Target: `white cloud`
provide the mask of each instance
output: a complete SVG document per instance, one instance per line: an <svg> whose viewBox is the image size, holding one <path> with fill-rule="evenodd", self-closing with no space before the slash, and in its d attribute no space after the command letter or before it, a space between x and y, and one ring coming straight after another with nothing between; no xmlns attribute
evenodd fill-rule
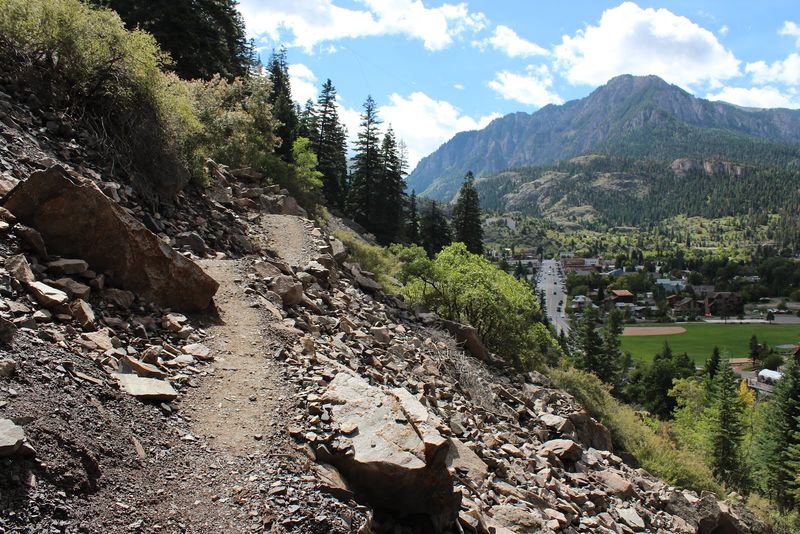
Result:
<svg viewBox="0 0 800 534"><path fill-rule="evenodd" d="M483 128L500 115L495 113L475 119L469 116L462 114L460 110L447 101L434 99L422 92L413 92L407 97L395 93L389 96L389 104L378 107L378 112L385 126L391 125L397 137L407 144L410 169L414 168L420 159L432 152L458 132Z"/></svg>
<svg viewBox="0 0 800 534"><path fill-rule="evenodd" d="M464 90L465 88L465 86L463 84L459 83L455 83L454 85L453 83L453 88L457 89L458 90Z"/></svg>
<svg viewBox="0 0 800 534"><path fill-rule="evenodd" d="M313 72L304 64L299 63L289 65L288 70L292 94L294 100L302 105L309 99L315 101L318 93L315 83L317 79Z"/></svg>
<svg viewBox="0 0 800 534"><path fill-rule="evenodd" d="M449 46L455 38L467 31L478 31L486 26L486 17L481 13L470 13L466 3L446 4L433 8L426 7L421 0L362 0L367 9L351 9L339 7L330 0L273 0L267 3L256 0L242 0L239 6L250 34L256 37L267 36L274 41L280 41L283 33L287 31L294 37L290 44L310 52L320 43L341 39L380 35L402 35L422 41L427 50L441 50Z"/></svg>
<svg viewBox="0 0 800 534"><path fill-rule="evenodd" d="M503 25L498 25L495 30L492 36L481 41L473 43L483 50L490 45L495 49L502 52L510 57L526 57L540 55L544 56L549 55L548 51L540 46L519 36L513 29Z"/></svg>
<svg viewBox="0 0 800 534"><path fill-rule="evenodd" d="M765 108L774 108L778 107L787 108L796 108L800 107L800 102L796 99L796 95L785 94L773 87L769 86L748 88L740 87L725 87L719 93L705 95L707 99L723 101L746 107Z"/></svg>
<svg viewBox="0 0 800 534"><path fill-rule="evenodd" d="M796 23L792 21L785 21L782 27L778 31L779 35L795 37L796 39L796 46L800 47L800 26Z"/></svg>
<svg viewBox="0 0 800 534"><path fill-rule="evenodd" d="M776 61L769 65L763 61L759 61L752 63L748 63L745 68L745 72L751 75L754 82L758 84L771 83L781 83L791 85L795 85L800 84L800 54L796 53L791 53L786 59Z"/></svg>
<svg viewBox="0 0 800 534"><path fill-rule="evenodd" d="M605 10L596 26L590 25L573 36L563 35L561 44L554 48L558 67L572 84L601 85L616 75L625 74L643 75L655 74L670 82L685 86L694 83L727 79L739 75L739 62L729 50L725 49L712 32L699 26L687 18L675 14L666 9L643 9L631 2L625 2L617 7Z"/></svg>
<svg viewBox="0 0 800 534"><path fill-rule="evenodd" d="M726 25L724 25L720 27L718 31L719 35L724 36L722 37L726 36L729 32L729 27Z"/></svg>
<svg viewBox="0 0 800 534"><path fill-rule="evenodd" d="M503 70L495 74L495 79L488 83L489 87L498 93L502 98L537 107L541 107L551 103L560 104L564 101L557 93L552 90L553 80L546 64L536 67L529 65L524 75Z"/></svg>

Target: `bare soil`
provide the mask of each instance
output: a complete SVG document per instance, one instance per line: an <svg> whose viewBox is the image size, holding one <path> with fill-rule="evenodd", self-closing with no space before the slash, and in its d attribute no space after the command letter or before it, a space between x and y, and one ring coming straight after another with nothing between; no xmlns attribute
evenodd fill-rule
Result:
<svg viewBox="0 0 800 534"><path fill-rule="evenodd" d="M648 336L669 335L685 333L687 329L677 326L666 326L662 327L625 327L621 336Z"/></svg>

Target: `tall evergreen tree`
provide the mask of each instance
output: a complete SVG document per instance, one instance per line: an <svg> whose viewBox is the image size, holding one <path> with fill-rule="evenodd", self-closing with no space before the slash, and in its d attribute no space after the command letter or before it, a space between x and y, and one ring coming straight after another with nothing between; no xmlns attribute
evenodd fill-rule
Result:
<svg viewBox="0 0 800 534"><path fill-rule="evenodd" d="M339 120L336 104L336 89L329 78L323 85L317 101L317 117L318 133L317 138L314 142L314 149L317 154L319 163L318 167L323 176L323 192L329 204L340 209L344 209L345 201L347 174L346 147L346 133L343 126Z"/></svg>
<svg viewBox="0 0 800 534"><path fill-rule="evenodd" d="M797 481L796 450L800 445L800 366L792 360L786 367L782 378L778 380L766 406L763 421L757 431L755 439L754 468L756 480L762 493L770 497L782 512L799 506L800 500L795 492Z"/></svg>
<svg viewBox="0 0 800 534"><path fill-rule="evenodd" d="M354 220L369 230L372 229L376 211L374 201L380 189L379 185L383 172L379 134L380 121L377 114L377 106L372 97L368 96L364 104L361 116L360 129L357 138L353 160L352 180L347 200L347 211Z"/></svg>
<svg viewBox="0 0 800 534"><path fill-rule="evenodd" d="M424 213L420 222L420 240L423 247L430 257L435 256L439 251L452 242L452 236L450 228L446 218L435 201L434 201Z"/></svg>
<svg viewBox="0 0 800 534"><path fill-rule="evenodd" d="M718 371L719 371L721 359L720 352L718 346L714 346L711 356L706 363L705 370L707 375L709 379L713 380Z"/></svg>
<svg viewBox="0 0 800 534"><path fill-rule="evenodd" d="M393 130L390 126L383 138L381 146L381 158L382 170L381 179L377 184L377 188L373 203L375 210L373 221L374 232L379 243L386 245L393 242L397 242L402 230L405 182L403 176L404 172Z"/></svg>
<svg viewBox="0 0 800 534"><path fill-rule="evenodd" d="M420 241L420 224L417 206L417 200L415 190L412 191L409 201L408 215L406 218L406 241L410 244L418 244Z"/></svg>
<svg viewBox="0 0 800 534"><path fill-rule="evenodd" d="M293 163L293 145L298 135L299 120L296 108L292 99L286 52L286 48L282 48L278 51L273 51L267 67L272 84L269 100L272 105L273 115L280 123L276 131L281 140L281 144L276 150L283 160L289 163Z"/></svg>
<svg viewBox="0 0 800 534"><path fill-rule="evenodd" d="M711 455L711 464L712 470L718 480L727 486L742 489L745 484L746 476L741 447L744 436L744 429L742 421L742 415L744 407L738 393L738 380L729 362L724 361L715 379L713 406L713 414L710 431Z"/></svg>
<svg viewBox="0 0 800 534"><path fill-rule="evenodd" d="M299 122L298 131L298 136L307 138L313 151L316 153L315 146L318 142L319 133L317 112L313 100L308 99L305 104L304 108L298 113Z"/></svg>
<svg viewBox="0 0 800 534"><path fill-rule="evenodd" d="M209 80L216 74L228 79L247 74L254 61L251 43L246 38L244 21L237 8L237 0L171 0L166 2L161 0L90 0L93 4L110 8L117 12L128 29L140 28L152 34L162 49L169 53L173 61L171 68L180 78Z"/></svg>
<svg viewBox="0 0 800 534"><path fill-rule="evenodd" d="M464 243L469 251L476 254L483 254L482 240L483 236L480 217L481 213L478 193L474 186L474 174L469 170L465 177L453 210L453 227L455 240Z"/></svg>

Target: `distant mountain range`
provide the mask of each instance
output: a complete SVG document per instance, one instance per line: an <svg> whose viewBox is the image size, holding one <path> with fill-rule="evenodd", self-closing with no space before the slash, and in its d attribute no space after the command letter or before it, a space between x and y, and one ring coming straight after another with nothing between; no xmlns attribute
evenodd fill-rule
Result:
<svg viewBox="0 0 800 534"><path fill-rule="evenodd" d="M784 109L753 109L697 98L655 76L640 77L624 75L616 77L586 97L557 106L549 105L532 114L518 112L496 119L482 130L459 133L433 153L422 159L407 179L408 187L421 195L440 200L451 200L460 187L464 174L470 169L479 177L510 169L550 164L584 154L593 153L667 162L680 158L702 159L713 157L735 162L774 166L800 160L800 111Z"/></svg>

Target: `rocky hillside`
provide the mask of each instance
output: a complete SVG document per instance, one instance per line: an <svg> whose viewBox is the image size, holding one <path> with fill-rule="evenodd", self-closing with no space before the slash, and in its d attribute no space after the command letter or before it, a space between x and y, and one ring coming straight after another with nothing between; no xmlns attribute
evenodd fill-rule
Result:
<svg viewBox="0 0 800 534"><path fill-rule="evenodd" d="M4 186L0 232L0 532L300 532L304 533L395 532L645 532L758 533L767 529L738 504L666 485L638 467L625 451L616 450L609 431L567 394L552 387L545 376L510 369L483 348L472 329L408 307L348 260L344 246L303 214L289 196L253 183L253 174L208 162L215 184L210 190L182 193L171 207L143 208L132 191L93 163L85 147L49 136L41 115L6 99L0 134L10 142L0 147Z"/></svg>
<svg viewBox="0 0 800 534"><path fill-rule="evenodd" d="M561 106L549 105L532 114L519 112L497 119L482 130L459 133L432 154L423 159L407 178L408 186L423 195L441 200L450 200L458 189L465 173L470 169L478 176L518 167L547 164L589 152L600 152L617 155L671 161L677 158L702 158L718 156L736 161L783 162L795 160L800 153L800 112L786 109L748 109L721 102L713 102L698 98L654 76L638 77L624 75L613 79L584 98L568 102Z"/></svg>

